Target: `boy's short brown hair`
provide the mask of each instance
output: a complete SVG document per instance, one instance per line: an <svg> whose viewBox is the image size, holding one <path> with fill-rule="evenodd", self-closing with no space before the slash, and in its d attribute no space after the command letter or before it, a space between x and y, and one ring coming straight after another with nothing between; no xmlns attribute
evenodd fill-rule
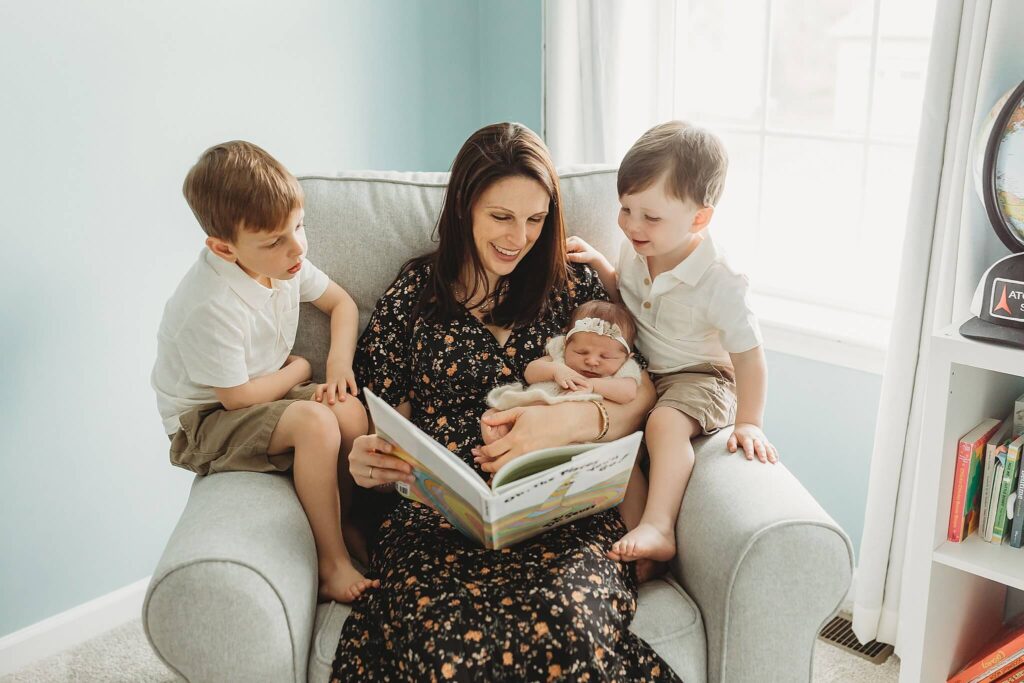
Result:
<svg viewBox="0 0 1024 683"><path fill-rule="evenodd" d="M183 185L183 193L190 207L206 234L230 242L236 241L238 227L257 232L269 232L281 228L291 212L303 206L304 194L296 178L266 151L254 144L243 141L230 141L213 146L206 150L188 173Z"/></svg>
<svg viewBox="0 0 1024 683"><path fill-rule="evenodd" d="M666 179L666 190L673 196L683 201L690 200L701 206L715 206L721 196L728 166L728 157L722 141L710 131L683 121L676 120L657 125L645 132L630 149L621 162L617 179L617 189L620 197L645 190L664 175Z"/></svg>
<svg viewBox="0 0 1024 683"><path fill-rule="evenodd" d="M598 318L618 325L624 338L633 350L635 346L636 325L633 315L625 306L608 301L592 300L578 306L573 312L566 331L571 330L576 321L585 318Z"/></svg>

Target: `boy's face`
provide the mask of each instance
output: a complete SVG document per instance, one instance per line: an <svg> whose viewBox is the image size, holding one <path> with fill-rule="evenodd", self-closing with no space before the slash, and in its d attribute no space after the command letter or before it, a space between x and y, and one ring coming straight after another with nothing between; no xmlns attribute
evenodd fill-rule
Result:
<svg viewBox="0 0 1024 683"><path fill-rule="evenodd" d="M590 332L577 332L570 337L566 344L565 351L565 360L567 366L585 376L590 378L609 377L619 370L628 358L628 354L622 344L610 337Z"/></svg>
<svg viewBox="0 0 1024 683"><path fill-rule="evenodd" d="M270 279L289 280L301 270L303 258L308 248L303 224L304 210L300 207L290 213L284 225L271 232L258 232L239 228L234 243L210 236L206 242L211 251L221 258L237 264L245 273L265 286L270 287Z"/></svg>
<svg viewBox="0 0 1024 683"><path fill-rule="evenodd" d="M647 188L636 193L619 196L621 206L618 218L618 224L638 254L647 257L684 259L695 245L694 240L697 233L708 225L713 211L713 207L703 207L690 200L681 200L667 194L663 177Z"/></svg>

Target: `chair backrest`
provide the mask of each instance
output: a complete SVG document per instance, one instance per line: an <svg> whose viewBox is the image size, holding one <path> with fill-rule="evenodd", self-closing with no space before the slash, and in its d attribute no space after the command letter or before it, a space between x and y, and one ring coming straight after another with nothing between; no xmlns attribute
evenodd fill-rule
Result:
<svg viewBox="0 0 1024 683"><path fill-rule="evenodd" d="M436 247L433 236L448 178L448 173L355 172L329 176L308 176L299 178L305 193L306 230L309 243L309 259L351 294L359 307L361 331L378 299L395 277L401 265L413 257L430 252ZM580 235L614 261L621 236L616 224L618 205L616 189L616 168L606 166L581 166L561 170L559 174L567 235ZM316 380L321 381L329 343L329 319L309 304L303 304L294 352L311 360Z"/></svg>

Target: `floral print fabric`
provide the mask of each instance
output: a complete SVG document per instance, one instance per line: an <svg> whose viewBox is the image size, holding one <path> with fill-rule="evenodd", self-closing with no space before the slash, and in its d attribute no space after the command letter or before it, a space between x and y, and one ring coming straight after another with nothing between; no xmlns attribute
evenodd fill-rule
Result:
<svg viewBox="0 0 1024 683"><path fill-rule="evenodd" d="M489 551L463 536L433 509L402 499L382 524L371 562L371 574L382 582L358 601L343 628L333 667L333 681L675 681L679 680L645 642L627 629L636 610L637 583L630 566L606 558L605 551L626 531L615 509L562 526L511 548ZM575 267L567 291L553 293L547 315L531 325L513 330L504 346L471 313L447 322L411 318L430 266L420 266L401 275L380 300L358 345L356 364L359 382L395 406L409 400L414 424L480 472L469 451L480 442L479 422L488 392L497 385L522 380L527 363L544 355L546 340L562 332L574 307L588 300L608 298L595 274L587 267Z"/></svg>

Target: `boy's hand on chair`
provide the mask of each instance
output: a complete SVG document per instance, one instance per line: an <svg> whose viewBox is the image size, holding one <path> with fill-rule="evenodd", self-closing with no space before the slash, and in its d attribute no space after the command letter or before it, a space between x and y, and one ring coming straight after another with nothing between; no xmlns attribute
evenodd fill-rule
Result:
<svg viewBox="0 0 1024 683"><path fill-rule="evenodd" d="M755 457L763 463L775 463L779 460L776 448L769 442L761 428L756 425L748 423L737 423L732 434L729 438L727 445L729 452L734 453L741 447L747 460L753 460Z"/></svg>
<svg viewBox="0 0 1024 683"><path fill-rule="evenodd" d="M575 236L567 238L566 243L567 258L570 262L590 264L595 266L603 261L606 261L605 257L597 250L582 239Z"/></svg>
<svg viewBox="0 0 1024 683"><path fill-rule="evenodd" d="M332 405L337 401L344 402L350 393L353 397L358 394L358 388L353 371L350 365L339 365L333 369L328 362L327 382L318 386L314 395L314 400Z"/></svg>

